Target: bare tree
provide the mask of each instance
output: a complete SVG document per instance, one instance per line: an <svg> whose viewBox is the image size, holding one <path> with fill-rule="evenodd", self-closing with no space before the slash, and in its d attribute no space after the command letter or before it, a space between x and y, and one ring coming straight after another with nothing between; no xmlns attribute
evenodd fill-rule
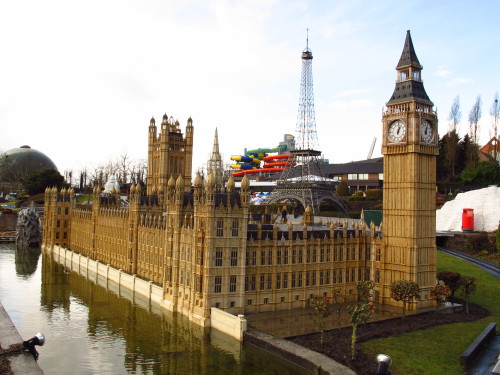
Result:
<svg viewBox="0 0 500 375"><path fill-rule="evenodd" d="M499 159L497 154L498 142L498 122L500 118L500 106L498 92L496 92L494 98L494 100L490 109L490 114L492 117L492 133L491 138L494 138L494 148L493 152L494 158L498 163Z"/></svg>
<svg viewBox="0 0 500 375"><path fill-rule="evenodd" d="M120 156L117 161L117 168L119 172L119 176L118 180L120 184L124 184L128 183L127 178L130 170L131 164L130 158L129 158L127 153L126 152L121 155Z"/></svg>
<svg viewBox="0 0 500 375"><path fill-rule="evenodd" d="M454 99L453 103L452 104L448 118L449 122L449 130L451 131L455 130L458 134L458 127L461 120L462 114L461 110L460 109L460 97L457 95Z"/></svg>
<svg viewBox="0 0 500 375"><path fill-rule="evenodd" d="M458 154L458 146L460 139L458 135L458 127L461 120L462 113L460 109L460 100L459 96L456 96L452 104L448 118L449 122L449 126L448 137L446 137L445 150L444 161L446 166L451 174L453 180L455 180L456 174L456 165Z"/></svg>
<svg viewBox="0 0 500 375"><path fill-rule="evenodd" d="M482 96L478 95L474 104L469 114L469 133L471 137L472 142L477 145L479 141L479 136L480 130L479 123L482 113L482 104L481 97Z"/></svg>

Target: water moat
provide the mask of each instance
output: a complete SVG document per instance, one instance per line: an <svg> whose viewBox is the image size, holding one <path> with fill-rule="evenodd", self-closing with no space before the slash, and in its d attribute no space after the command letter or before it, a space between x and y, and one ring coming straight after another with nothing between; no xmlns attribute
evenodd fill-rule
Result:
<svg viewBox="0 0 500 375"><path fill-rule="evenodd" d="M46 335L46 344L39 348L40 355L39 364L46 375L55 374L208 374L301 374L299 369L272 356L249 344L244 344L214 330L204 329L181 316L162 309L156 304L135 298L128 290L119 288L104 279L90 280L68 269L54 261L50 255L17 250L13 244L0 244L0 300L23 338L30 337L39 330Z"/></svg>

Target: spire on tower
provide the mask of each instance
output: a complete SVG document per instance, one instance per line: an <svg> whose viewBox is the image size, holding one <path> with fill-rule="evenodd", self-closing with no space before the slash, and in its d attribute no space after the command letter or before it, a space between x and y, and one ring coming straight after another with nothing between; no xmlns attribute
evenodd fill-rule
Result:
<svg viewBox="0 0 500 375"><path fill-rule="evenodd" d="M212 172L215 177L215 183L217 187L222 186L223 182L223 164L221 155L219 151L218 131L216 127L214 138L213 149L210 157L207 163L207 176L210 176Z"/></svg>
<svg viewBox="0 0 500 375"><path fill-rule="evenodd" d="M396 69L402 68L402 67L410 65L419 69L424 68L420 64L415 52L410 33L410 30L407 30L406 38L401 56Z"/></svg>
<svg viewBox="0 0 500 375"><path fill-rule="evenodd" d="M421 76L421 71L423 68L419 62L414 48L409 30L408 29L406 36L404 47L396 69L397 73L396 87L395 88L393 94L387 104L388 105L403 103L415 100L425 105L433 106L425 90Z"/></svg>

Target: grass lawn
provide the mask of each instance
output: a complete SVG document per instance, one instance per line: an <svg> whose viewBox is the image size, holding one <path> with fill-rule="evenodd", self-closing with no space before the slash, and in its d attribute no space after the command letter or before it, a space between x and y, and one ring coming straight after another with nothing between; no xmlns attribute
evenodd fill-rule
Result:
<svg viewBox="0 0 500 375"><path fill-rule="evenodd" d="M500 326L500 280L489 273L467 262L442 253L438 251L437 256L438 264L437 271L453 271L461 274L475 277L477 284L476 293L470 298L471 302L482 306L491 312L492 316L470 323L461 323L438 326L433 328L393 337L368 341L362 344L363 350L374 357L381 352L390 355L393 360L390 370L393 375L407 375L440 374L454 375L463 374L464 370L460 363L460 355L490 322L497 322ZM458 291L455 296L461 297Z"/></svg>

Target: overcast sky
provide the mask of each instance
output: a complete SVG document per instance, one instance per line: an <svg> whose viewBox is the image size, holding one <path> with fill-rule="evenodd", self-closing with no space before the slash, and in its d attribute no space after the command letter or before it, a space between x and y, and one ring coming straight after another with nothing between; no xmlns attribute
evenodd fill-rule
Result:
<svg viewBox="0 0 500 375"><path fill-rule="evenodd" d="M404 43L406 30L410 30L417 55L424 68L422 75L427 93L438 109L440 136L448 130L448 116L453 99L459 94L462 112L461 135L468 130L468 115L477 95L482 96L481 142L489 140L491 124L489 112L496 91L500 91L500 0L467 1L278 1L217 1L190 0L182 1L49 1L1 1L0 9L0 152L26 144L48 155L62 172L104 163L125 153L133 159L147 159L147 129L152 115L159 123L164 113L179 120L183 132L189 116L193 119L195 137L193 171L203 165L211 151L215 129L218 128L220 151L227 162L232 155L240 155L244 148L276 147L286 133L295 134L300 85L301 53L306 45L306 29L309 28L309 46L314 56L313 67L316 120L320 148L333 163L365 159L373 139L378 137L373 156L380 156L381 114L394 89L397 65Z"/></svg>

